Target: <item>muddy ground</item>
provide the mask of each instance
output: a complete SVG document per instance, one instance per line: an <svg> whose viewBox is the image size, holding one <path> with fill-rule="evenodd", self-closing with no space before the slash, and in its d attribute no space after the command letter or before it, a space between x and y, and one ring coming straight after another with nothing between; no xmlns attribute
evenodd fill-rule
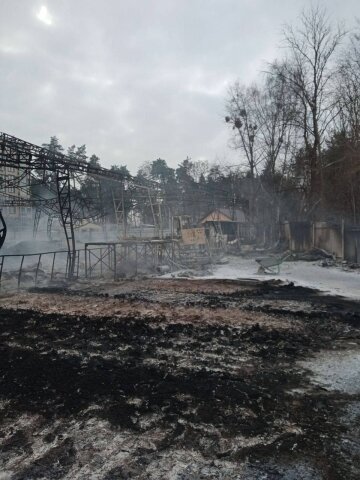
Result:
<svg viewBox="0 0 360 480"><path fill-rule="evenodd" d="M357 372L348 371L348 383L328 384L317 381L306 362L333 352L334 356L358 354L360 342L360 304L336 297L326 297L312 290L274 282L197 280L158 280L151 279L110 285L75 285L66 289L56 287L0 297L0 479L231 479L348 480L360 478L360 385L356 384Z"/></svg>

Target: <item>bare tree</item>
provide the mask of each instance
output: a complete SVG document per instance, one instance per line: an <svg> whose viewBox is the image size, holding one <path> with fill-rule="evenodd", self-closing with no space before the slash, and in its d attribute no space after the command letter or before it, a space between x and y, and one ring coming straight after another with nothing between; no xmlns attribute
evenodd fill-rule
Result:
<svg viewBox="0 0 360 480"><path fill-rule="evenodd" d="M339 108L339 117L338 128L345 133L351 142L356 143L360 141L360 43L355 35L352 43L351 48L346 50L339 63L336 79L336 98Z"/></svg>
<svg viewBox="0 0 360 480"><path fill-rule="evenodd" d="M237 82L230 88L227 109L228 115L225 119L233 128L232 147L241 149L244 154L245 162L248 168L248 175L253 186L251 190L253 196L257 193L256 188L261 188L268 199L268 204L278 205L276 188L279 178L284 173L288 158L294 128L292 124L294 113L293 95L282 77L275 75L265 74L265 80L262 84L249 87L243 87ZM251 205L255 205L255 199L250 200Z"/></svg>
<svg viewBox="0 0 360 480"><path fill-rule="evenodd" d="M232 147L240 150L244 153L246 162L249 170L249 177L255 178L256 169L262 160L262 154L257 144L258 136L258 126L256 122L257 115L256 112L256 99L259 95L259 91L256 85L250 87L242 86L239 82L235 82L235 84L230 87L228 100L226 108L228 114L224 120L233 127L234 134L232 138Z"/></svg>
<svg viewBox="0 0 360 480"><path fill-rule="evenodd" d="M285 62L274 64L273 72L285 81L297 99L298 107L297 126L301 129L307 162L304 173L308 184L308 211L312 211L321 199L321 186L322 170L321 153L328 128L337 114L331 83L333 73L332 58L346 33L341 26L333 27L324 9L317 7L311 7L309 11L305 11L301 14L299 27L285 26L283 32L284 43L288 51L288 55Z"/></svg>
<svg viewBox="0 0 360 480"><path fill-rule="evenodd" d="M265 83L258 89L258 93L254 98L254 113L259 127L258 136L264 172L268 177L274 177L277 172L277 167L284 166L288 157L290 143L295 134L293 123L296 116L296 102L290 90L282 77L267 73L265 77Z"/></svg>
<svg viewBox="0 0 360 480"><path fill-rule="evenodd" d="M229 90L229 97L226 107L228 115L225 117L225 121L232 126L234 133L232 140L232 147L242 151L248 168L248 175L250 179L249 216L253 222L255 217L255 177L257 168L263 160L263 154L258 137L259 127L257 124L256 99L259 95L259 90L255 85L248 87L243 86L237 81Z"/></svg>

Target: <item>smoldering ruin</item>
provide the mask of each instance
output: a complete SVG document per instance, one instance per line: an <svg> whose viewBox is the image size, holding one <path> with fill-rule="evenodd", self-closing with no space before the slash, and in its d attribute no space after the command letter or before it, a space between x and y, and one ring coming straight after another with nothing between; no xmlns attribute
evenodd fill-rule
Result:
<svg viewBox="0 0 360 480"><path fill-rule="evenodd" d="M125 160L108 167L110 160L88 155L86 145L64 149L57 135L44 144L21 137L24 131L19 122L19 135L0 134L0 479L29 480L35 479L270 480L357 480L360 476L360 215L360 51L357 31L333 24L323 8L312 6L283 29L284 55L270 62L255 83L236 81L223 94L223 132L230 131L230 146L237 160L208 162L205 155L187 158L175 166L161 158L141 164L137 171ZM186 90L188 94L216 99L218 87L200 86L201 74ZM113 84L96 75L75 78L103 92ZM62 25L60 13L55 25L46 5L35 16L49 29ZM59 138L77 138L76 129L69 119L69 130ZM2 45L0 32L0 56L18 51ZM53 89L45 88L48 100ZM129 126L126 136L136 132Z"/></svg>
<svg viewBox="0 0 360 480"><path fill-rule="evenodd" d="M245 215L227 225L227 211L221 208L206 215L196 227L191 225L187 216L173 217L171 230L157 223L151 235L130 235L131 225L122 221L118 228L122 235L109 241L103 230L82 232L83 218L96 225L96 208L90 214L91 202L70 187L81 180L78 171L94 178L114 174L114 184L124 190L124 179L116 173L83 164L72 164L68 158L2 134L2 162L28 174L41 187L50 163L57 180L46 187L55 190L51 213L41 197L26 199L35 210L33 234L9 247L3 218L4 253L1 257L1 447L0 460L4 478L24 479L39 478L210 478L283 479L357 478L359 474L359 383L360 303L281 280L281 271L308 263L311 268L335 271L356 280L357 270L344 272L344 260L326 251L321 241L337 241L323 234L326 224L313 224L311 236L308 224L284 223L280 241L287 242L287 250L279 254L279 244L270 252L264 228L246 223ZM234 279L215 279L221 268L235 271ZM338 236L341 250L345 251L347 230L343 227ZM236 279L251 265L253 278ZM62 225L64 241L50 230ZM219 238L217 228L231 228L230 233ZM51 216L52 222L40 220L43 214ZM47 238L40 231L45 223Z"/></svg>

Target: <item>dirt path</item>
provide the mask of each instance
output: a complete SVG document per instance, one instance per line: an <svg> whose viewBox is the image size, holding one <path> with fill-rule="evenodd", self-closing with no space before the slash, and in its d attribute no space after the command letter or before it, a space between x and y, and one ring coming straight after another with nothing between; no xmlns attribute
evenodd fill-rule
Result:
<svg viewBox="0 0 360 480"><path fill-rule="evenodd" d="M337 298L320 296L316 292L275 283L216 281L145 280L116 285L74 286L65 292L55 291L25 292L0 298L0 406L1 410L0 467L4 478L25 479L235 479L358 479L360 475L360 390L339 391L316 384L301 363L321 351L357 351L360 343L360 305Z"/></svg>

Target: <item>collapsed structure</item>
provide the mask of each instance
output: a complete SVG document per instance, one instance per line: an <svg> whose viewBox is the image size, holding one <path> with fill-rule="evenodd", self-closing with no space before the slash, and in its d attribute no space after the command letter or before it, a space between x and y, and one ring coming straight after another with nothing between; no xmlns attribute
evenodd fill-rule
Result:
<svg viewBox="0 0 360 480"><path fill-rule="evenodd" d="M93 220L101 216L101 212L96 208L92 198L83 198L75 188L75 183L81 181L81 176L106 177L122 183L124 179L121 174L99 167L95 167L87 163L75 162L65 155L57 152L53 152L5 133L0 133L0 160L3 167L16 171L17 175L3 180L4 186L2 198L2 206L10 207L21 206L29 207L33 205L36 209L34 227L35 231L42 211L48 216L48 227L50 231L53 218L58 217L63 228L66 240L68 253L68 262L67 273L70 278L74 275L76 254L75 231L75 225L81 223L84 219ZM1 214L2 231L0 246L4 243L6 235L6 225L5 220ZM30 184L33 190L31 197L27 195ZM9 189L10 183L16 187L16 191ZM24 192L27 196L19 195L19 192Z"/></svg>
<svg viewBox="0 0 360 480"><path fill-rule="evenodd" d="M12 210L22 208L26 211L34 210L33 230L36 235L41 215L47 216L47 236L51 238L55 218L61 226L66 240L66 252L42 252L53 254L51 277L53 279L55 259L62 253L66 253L66 278L70 279L78 276L80 262L84 265L85 277L94 274L95 267L106 269L118 277L117 263L121 258L124 263L134 260L137 265L140 260L146 261L151 257L150 262L155 268L165 262L178 268L198 254L209 257L204 234L200 239L193 235L194 231L188 228L186 233L182 227L179 232L172 224L171 232L165 232L161 222L161 210L158 204L159 213L155 213L156 202L152 198L156 193L157 185L149 186L137 185L120 171L95 166L85 161L77 161L64 154L52 151L4 133L0 133L0 162L2 169L0 181L0 207L4 209L5 218L0 211L0 249L4 244L7 232L7 222ZM123 226L122 237L110 242L106 241L86 242L82 253L77 247L77 239L87 226L89 231L99 230L106 217L101 199L101 182L105 179L111 180L116 187L113 198L116 221ZM149 238L138 238L128 235L127 221L125 209L124 191L142 192L148 199L153 218L153 228ZM90 180L92 188L84 192L79 186ZM38 256L37 278L42 256ZM0 280L3 268L4 254L1 261ZM20 270L23 266L24 258L23 254ZM22 272L18 274L20 282Z"/></svg>

